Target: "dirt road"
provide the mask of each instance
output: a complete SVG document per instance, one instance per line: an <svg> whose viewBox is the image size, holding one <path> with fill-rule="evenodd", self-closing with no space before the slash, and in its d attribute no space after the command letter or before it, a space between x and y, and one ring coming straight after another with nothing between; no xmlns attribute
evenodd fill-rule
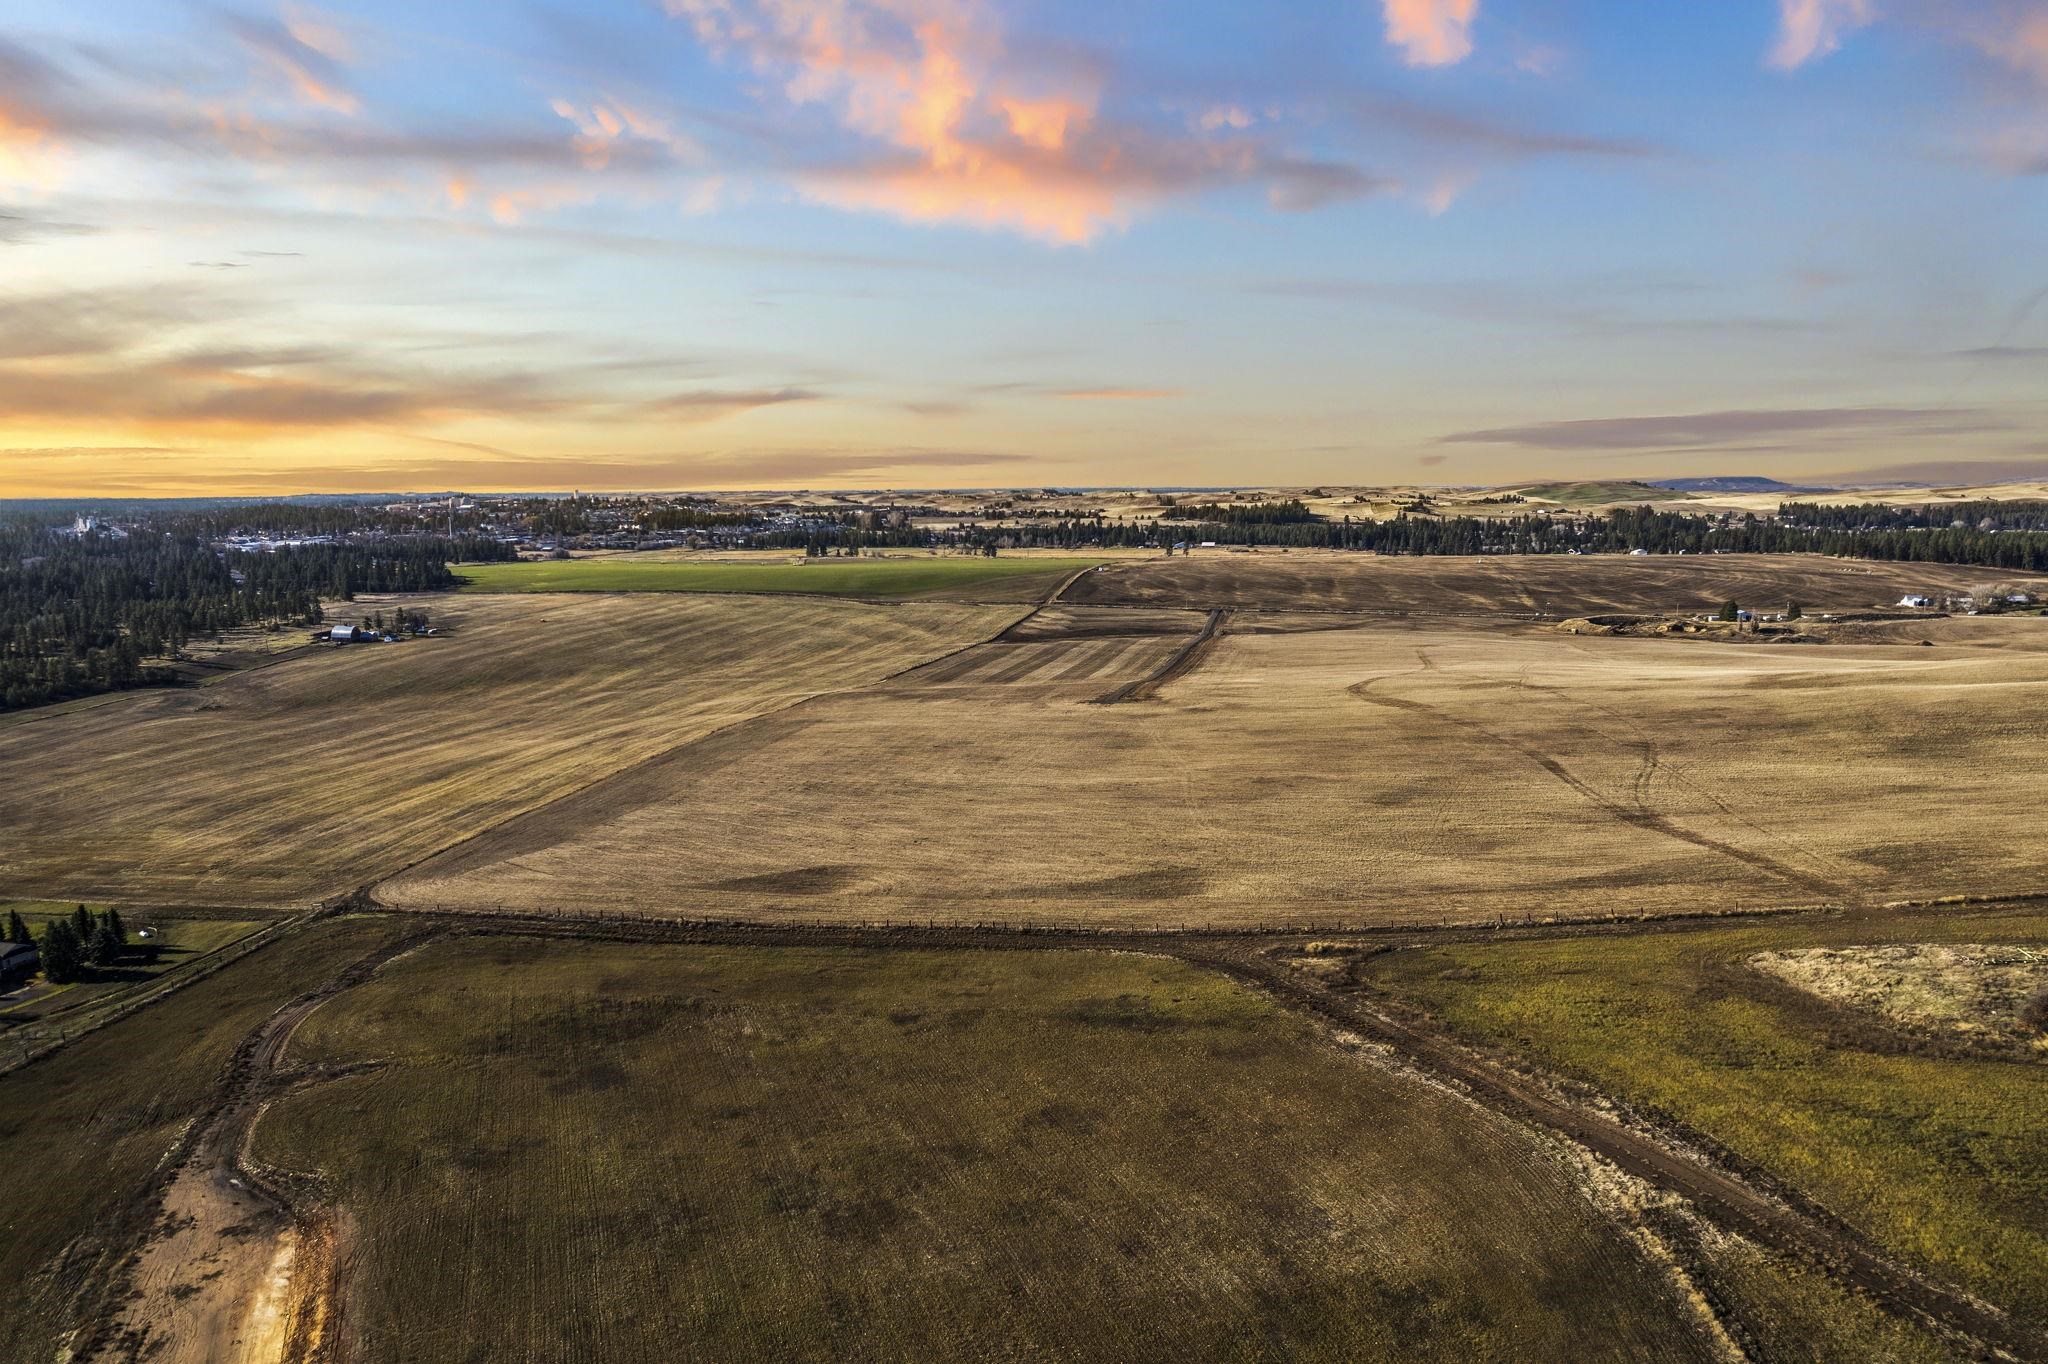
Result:
<svg viewBox="0 0 2048 1364"><path fill-rule="evenodd" d="M164 1186L157 1217L145 1243L106 1292L107 1314L76 1357L84 1361L148 1361L152 1364L279 1364L316 1358L330 1323L339 1229L331 1213L281 1178L256 1173L246 1156L254 1125L273 1098L291 1088L330 1077L335 1072L284 1065L285 1052L295 1028L320 1005L367 979L382 965L436 935L430 927L367 955L271 1015L239 1046L222 1073L213 1101L191 1130Z"/></svg>
<svg viewBox="0 0 2048 1364"><path fill-rule="evenodd" d="M1184 960L1211 966L1330 1021L1390 1046L1417 1068L1457 1084L1488 1108L1557 1132L1647 1182L1685 1198L1708 1220L1762 1245L1802 1259L1859 1288L1892 1309L1962 1334L2012 1359L2048 1360L2048 1334L2015 1320L1990 1304L1921 1276L1882 1253L1847 1226L1818 1208L1795 1206L1795 1197L1758 1187L1756 1182L1566 1098L1556 1086L1461 1044L1419 1018L1404 1015L1366 993L1336 989L1284 965L1259 946L1227 942L1175 952Z"/></svg>

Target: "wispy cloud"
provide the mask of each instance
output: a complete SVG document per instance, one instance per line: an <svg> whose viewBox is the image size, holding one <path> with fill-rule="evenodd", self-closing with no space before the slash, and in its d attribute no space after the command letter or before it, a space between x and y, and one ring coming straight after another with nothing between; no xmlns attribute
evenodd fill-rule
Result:
<svg viewBox="0 0 2048 1364"><path fill-rule="evenodd" d="M1729 410L1684 414L1553 421L1452 433L1439 438L1440 443L1509 445L1554 451L1610 451L1692 449L1742 445L1761 439L1848 433L1875 435L1908 433L1920 436L1975 433L2005 429L2012 425L2008 418L1984 409L1863 407L1759 410Z"/></svg>
<svg viewBox="0 0 2048 1364"><path fill-rule="evenodd" d="M1470 29L1479 7L1478 0L1382 0L1387 41L1403 50L1405 62L1412 66L1434 67L1455 64L1465 59L1473 51Z"/></svg>
<svg viewBox="0 0 2048 1364"><path fill-rule="evenodd" d="M811 389L796 387L784 387L775 389L735 390L694 390L673 394L644 403L641 410L650 415L696 422L705 422L758 409L796 403L821 401L827 395Z"/></svg>
<svg viewBox="0 0 2048 1364"><path fill-rule="evenodd" d="M230 12L223 20L241 44L286 81L302 102L352 116L361 112L361 102L349 88L342 67L350 49L335 26L309 10L292 10L282 19Z"/></svg>
<svg viewBox="0 0 2048 1364"><path fill-rule="evenodd" d="M2029 480L2048 480L2048 451L2036 455L2010 459L1933 460L1891 464L1823 476L1830 481L1846 483L1914 482L1953 486Z"/></svg>
<svg viewBox="0 0 2048 1364"><path fill-rule="evenodd" d="M1184 390L1169 388L1114 387L1098 387L1062 390L1055 395L1061 399L1084 401L1142 401L1164 399L1181 396Z"/></svg>
<svg viewBox="0 0 2048 1364"><path fill-rule="evenodd" d="M1870 0L1779 0L1779 33L1768 58L1769 64L1781 70L1796 69L1817 58L1836 51L1846 33L1870 23L1875 14Z"/></svg>
<svg viewBox="0 0 2048 1364"><path fill-rule="evenodd" d="M19 245L50 239L91 235L104 230L94 225L77 222L62 221L10 212L0 212L0 244Z"/></svg>

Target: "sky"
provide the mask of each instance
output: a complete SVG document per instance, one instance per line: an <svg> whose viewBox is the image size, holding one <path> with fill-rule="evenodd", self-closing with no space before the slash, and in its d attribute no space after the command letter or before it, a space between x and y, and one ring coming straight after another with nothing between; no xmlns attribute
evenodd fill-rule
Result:
<svg viewBox="0 0 2048 1364"><path fill-rule="evenodd" d="M437 0L433 1L11 0L0 13L0 496L284 494L305 492L1448 483L1724 475L1949 482L2048 476L2048 0Z"/></svg>

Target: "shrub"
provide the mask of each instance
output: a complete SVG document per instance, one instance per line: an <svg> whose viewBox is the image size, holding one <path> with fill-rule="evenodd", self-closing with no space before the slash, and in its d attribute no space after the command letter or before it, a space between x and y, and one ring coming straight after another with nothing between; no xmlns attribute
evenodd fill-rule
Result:
<svg viewBox="0 0 2048 1364"><path fill-rule="evenodd" d="M2044 985L2035 991L2029 999L2022 1005L2019 1015L2020 1022L2025 1026L2039 1032L2048 1033L2048 985Z"/></svg>

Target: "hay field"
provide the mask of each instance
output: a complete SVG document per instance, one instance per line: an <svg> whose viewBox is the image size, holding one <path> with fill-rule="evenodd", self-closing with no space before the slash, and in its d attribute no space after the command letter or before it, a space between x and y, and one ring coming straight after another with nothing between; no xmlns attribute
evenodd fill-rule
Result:
<svg viewBox="0 0 2048 1364"><path fill-rule="evenodd" d="M1491 921L1841 903L2043 889L2048 840L2031 774L2048 736L2048 654L1972 645L1775 647L1564 634L1549 626L1377 623L1350 629L1222 635L1153 701L1104 706L1085 651L1142 643L1085 638L980 646L934 667L734 729L495 830L378 888L386 903L416 908L608 911L765 918L1234 926Z"/></svg>
<svg viewBox="0 0 2048 1364"><path fill-rule="evenodd" d="M1866 1010L1819 1000L1753 965L1759 953L1940 944L2001 944L2048 949L2048 917L2037 908L1853 916L1837 922L1759 923L1702 932L1407 949L1361 960L1358 973L1376 987L1424 1005L1459 1030L1588 1080L1619 1099L1672 1116L1821 1202L1883 1247L2040 1325L2048 1316L2048 1065L1921 1044Z"/></svg>
<svg viewBox="0 0 2048 1364"><path fill-rule="evenodd" d="M138 692L89 709L23 713L0 726L0 895L269 906L313 900L352 888L525 809L720 727L830 689L868 683L1001 630L1022 608L927 604L886 607L808 599L534 596L423 598L447 637L321 652L191 690Z"/></svg>
<svg viewBox="0 0 2048 1364"><path fill-rule="evenodd" d="M1100 557L984 557L899 554L895 555L811 560L786 555L758 556L742 561L726 558L591 557L559 561L472 564L459 567L464 591L490 593L527 592L650 592L806 594L873 599L971 599L1029 603L1043 598L1071 574L1105 560Z"/></svg>
<svg viewBox="0 0 2048 1364"><path fill-rule="evenodd" d="M383 1064L277 1100L254 1134L261 1161L322 1176L353 1228L343 1298L353 1359L645 1359L777 1359L1464 1360L1483 1357L1711 1359L1697 1322L1668 1280L1578 1190L1572 1169L1523 1130L1337 1045L1312 1024L1226 979L1176 962L1115 954L663 947L483 937L447 940L405 958L309 1017L290 1044L297 1061Z"/></svg>
<svg viewBox="0 0 2048 1364"><path fill-rule="evenodd" d="M1893 608L1905 593L1966 593L2009 583L2042 595L2048 581L1974 567L1844 560L1802 555L1385 557L1333 551L1263 551L1253 554L1216 550L1188 556L1114 565L1077 582L1064 599L1083 604L1352 611L1380 614L1572 617L1608 613L1645 613L1712 610L1731 598L1745 607L1776 611L1796 601L1811 612Z"/></svg>

